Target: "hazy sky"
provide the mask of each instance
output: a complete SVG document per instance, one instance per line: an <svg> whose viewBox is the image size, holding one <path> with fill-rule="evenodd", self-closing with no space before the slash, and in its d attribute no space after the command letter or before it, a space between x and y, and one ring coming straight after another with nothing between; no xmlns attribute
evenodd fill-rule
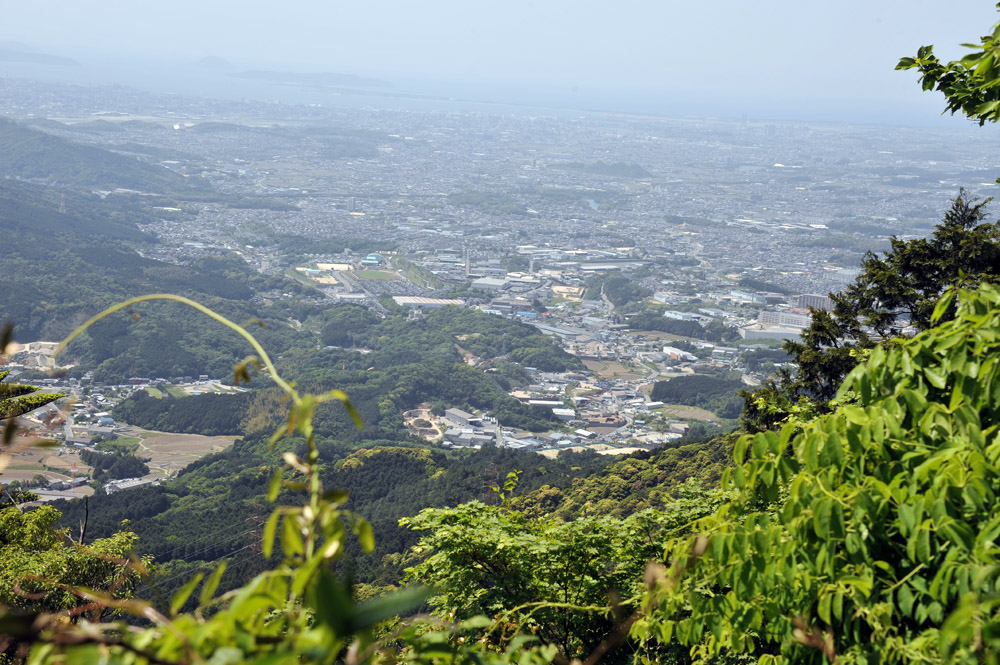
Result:
<svg viewBox="0 0 1000 665"><path fill-rule="evenodd" d="M79 58L91 49L173 56L189 61L208 55L224 56L238 65L307 68L367 75L517 82L584 89L630 88L654 94L680 90L690 95L703 91L717 99L743 95L907 102L925 106L941 101L919 90L913 73L893 72L897 59L933 42L945 57L958 55L958 42L974 41L998 19L994 3L984 0L837 1L783 0L680 2L673 0L504 0L360 0L353 2L306 0L176 0L156 4L129 0L50 0L5 3L0 41L16 41Z"/></svg>

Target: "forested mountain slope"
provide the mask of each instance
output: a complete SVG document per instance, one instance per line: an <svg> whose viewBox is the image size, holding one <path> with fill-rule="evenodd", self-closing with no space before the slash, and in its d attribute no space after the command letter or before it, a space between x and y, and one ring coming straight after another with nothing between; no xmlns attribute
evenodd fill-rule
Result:
<svg viewBox="0 0 1000 665"><path fill-rule="evenodd" d="M138 253L156 240L135 225L153 219L153 214L172 214L154 210L143 199L130 197L109 198L9 179L0 181L0 260L5 286L0 292L0 319L14 322L17 341L58 340L99 310L133 295L169 291L193 296L242 321L258 318L269 325L260 334L277 352L287 348L297 333L286 324L288 316L304 317L292 304L268 307L248 302L256 292L274 289L303 294L308 288L283 277L261 275L236 256L208 257L181 266L143 257ZM138 320L125 313L99 323L92 334L81 339L68 351L67 358L81 363L87 369L98 369L97 379L119 382L131 376L169 376L211 373L215 376L229 375L233 363L245 356L244 343L189 311L168 306L156 308L137 307L132 312L143 316ZM212 336L223 341L217 346L203 342Z"/></svg>
<svg viewBox="0 0 1000 665"><path fill-rule="evenodd" d="M367 516L375 530L376 552L362 556L359 550L354 550L357 581L379 585L399 583L402 575L402 556L419 536L399 526L399 519L417 514L422 508L451 506L474 499L487 500L495 496L488 486L513 470L523 471L518 492L527 492L541 487L568 488L573 481L596 472L609 463L608 457L590 453L564 453L552 461L532 453L490 448L446 454L416 446L400 447L398 443L373 441L366 449L331 441L320 444L324 484L348 491L350 509ZM156 488L91 497L88 508L88 538L101 538L119 531L124 519L139 536L137 551L150 554L165 567L162 577L177 575L175 571L237 553L231 571L233 584L241 582L239 576L267 564L247 547L260 537L258 523L268 511L265 497L273 470L281 465L281 454L287 450L301 451L304 442L292 440L269 451L266 436L258 435L239 441L231 447L188 466L176 479ZM85 505L78 501L59 501L52 504L64 513L63 524L74 527L84 520ZM279 497L279 501L294 501L292 494Z"/></svg>
<svg viewBox="0 0 1000 665"><path fill-rule="evenodd" d="M283 374L297 377L298 383L318 392L335 388L347 391L364 420L363 429L357 430L338 404L323 405L316 417L317 432L351 442L372 439L407 439L401 413L427 401L441 410L452 406L489 411L505 426L539 431L559 427L562 423L544 406L523 404L507 394L512 387L528 385L530 378L523 366L513 361L518 358L554 372L582 369L581 361L564 350L533 326L471 310L452 307L437 310L418 320L410 320L400 311L381 319L361 306L341 305L314 313L307 323L319 336L297 333L283 345L272 347L283 354L277 365ZM194 432L193 419L185 415L185 410L209 410L229 424L233 412L223 412L203 397L182 398L181 402L136 395L118 407L118 415L133 424L176 432ZM240 413L240 432L272 431L283 416L285 406L274 389L263 389L230 405ZM170 331L185 334L178 326L168 327L166 334L149 327L149 334L171 349ZM205 330L205 340L219 339L218 331ZM217 423L197 420L214 431L223 431ZM263 342L273 331L269 328L259 331ZM315 348L320 342L335 343L339 346Z"/></svg>
<svg viewBox="0 0 1000 665"><path fill-rule="evenodd" d="M717 486L724 470L732 465L731 450L737 435L733 434L634 454L619 458L597 473L574 479L569 487L562 488L546 485L527 493L519 499L517 506L530 515L570 520L586 516L610 516L625 517L649 508L661 508L676 495L678 487L689 481L708 487Z"/></svg>
<svg viewBox="0 0 1000 665"><path fill-rule="evenodd" d="M163 195L187 195L211 191L205 183L185 177L161 166L154 165L92 146L78 144L25 126L5 118L0 118L0 176L39 181L82 189L113 190L119 188Z"/></svg>

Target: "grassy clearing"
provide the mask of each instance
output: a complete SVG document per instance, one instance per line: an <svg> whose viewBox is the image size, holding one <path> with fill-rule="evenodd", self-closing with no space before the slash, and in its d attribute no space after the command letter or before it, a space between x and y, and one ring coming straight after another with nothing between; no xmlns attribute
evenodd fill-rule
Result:
<svg viewBox="0 0 1000 665"><path fill-rule="evenodd" d="M306 285L313 286L316 284L308 277L294 268L290 268L285 271L285 276Z"/></svg>
<svg viewBox="0 0 1000 665"><path fill-rule="evenodd" d="M163 397L163 393L158 388L148 387L144 390L151 396L155 398L159 399Z"/></svg>
<svg viewBox="0 0 1000 665"><path fill-rule="evenodd" d="M380 281L390 281L398 279L397 275L391 272L372 270L361 270L355 272L356 277L363 280Z"/></svg>
<svg viewBox="0 0 1000 665"><path fill-rule="evenodd" d="M132 453L137 450L142 439L137 437L120 437L112 441L103 441L97 444L96 448L102 451L113 452Z"/></svg>

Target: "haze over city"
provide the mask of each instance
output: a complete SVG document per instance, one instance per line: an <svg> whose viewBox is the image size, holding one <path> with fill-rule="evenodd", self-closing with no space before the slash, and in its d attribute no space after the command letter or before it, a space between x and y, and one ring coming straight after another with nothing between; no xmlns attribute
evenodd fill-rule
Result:
<svg viewBox="0 0 1000 665"><path fill-rule="evenodd" d="M945 126L937 99L921 94L912 73L893 72L894 63L924 43L935 43L943 57L958 56L958 44L979 36L967 26L989 24L996 18L992 3L964 0L944 8L933 2L850 2L816 4L786 0L767 2L573 2L566 0L475 3L457 1L333 3L297 0L290 2L200 2L185 0L156 6L113 0L77 3L62 0L48 3L14 3L6 7L0 40L75 59L83 66L77 70L0 62L0 71L74 80L92 79L142 85L161 91L280 96L280 91L228 90L189 73L190 64L206 57L222 58L236 68L338 73L384 79L396 94L418 94L470 100L587 109L733 117L746 113L759 119L844 120Z"/></svg>

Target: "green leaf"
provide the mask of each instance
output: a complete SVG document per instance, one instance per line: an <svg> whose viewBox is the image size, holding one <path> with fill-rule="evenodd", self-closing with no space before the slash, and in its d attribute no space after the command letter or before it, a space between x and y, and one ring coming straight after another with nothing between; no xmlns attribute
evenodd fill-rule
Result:
<svg viewBox="0 0 1000 665"><path fill-rule="evenodd" d="M358 539L363 551L367 553L373 551L375 546L374 533L372 528L369 522L362 518L357 518L352 525L352 529Z"/></svg>
<svg viewBox="0 0 1000 665"><path fill-rule="evenodd" d="M917 526L918 521L922 514L921 506L907 503L899 504L898 512L903 534L909 536L913 534Z"/></svg>
<svg viewBox="0 0 1000 665"><path fill-rule="evenodd" d="M954 520L949 520L940 526L940 530L954 543L966 551L970 551L973 547L975 539L975 534L968 524Z"/></svg>
<svg viewBox="0 0 1000 665"><path fill-rule="evenodd" d="M849 575L841 578L839 581L856 589L866 598L870 596L872 591L872 582L865 578L857 576Z"/></svg>
<svg viewBox="0 0 1000 665"><path fill-rule="evenodd" d="M207 605L213 598L214 594L218 587L224 573L228 565L226 561L220 562L220 564L207 579L200 593L199 601L201 606Z"/></svg>
<svg viewBox="0 0 1000 665"><path fill-rule="evenodd" d="M830 515L830 528L831 536L835 538L844 538L845 529L843 508L840 502L832 501Z"/></svg>
<svg viewBox="0 0 1000 665"><path fill-rule="evenodd" d="M824 540L828 538L830 532L831 510L831 502L827 499L821 499L814 503L813 508L814 512L813 517L813 523L815 532L818 537Z"/></svg>
<svg viewBox="0 0 1000 665"><path fill-rule="evenodd" d="M460 630L467 630L487 628L493 624L493 621L487 617L482 615L476 615L460 622L459 627Z"/></svg>
<svg viewBox="0 0 1000 665"><path fill-rule="evenodd" d="M918 531L916 535L916 549L915 549L917 560L924 563L929 563L931 557L930 534L930 529L923 525Z"/></svg>
<svg viewBox="0 0 1000 665"><path fill-rule="evenodd" d="M305 546L302 534L295 523L297 521L291 516L287 516L282 522L281 535L281 541L283 553L289 557L304 554L305 550Z"/></svg>
<svg viewBox="0 0 1000 665"><path fill-rule="evenodd" d="M321 568L312 581L310 595L312 600L311 604L315 611L317 619L332 628L335 634L345 636L351 633L351 625L353 621L355 608L348 593L336 580L330 572Z"/></svg>
<svg viewBox="0 0 1000 665"><path fill-rule="evenodd" d="M931 325L937 325L938 323L948 310L952 302L955 298L955 289L947 289L941 296L936 305L934 305L934 311L931 315Z"/></svg>
<svg viewBox="0 0 1000 665"><path fill-rule="evenodd" d="M927 610L927 614L929 619L936 624L940 624L944 617L943 608L939 602L935 601L928 605Z"/></svg>
<svg viewBox="0 0 1000 665"><path fill-rule="evenodd" d="M912 612L914 601L914 596L909 586L905 583L896 591L896 601L899 608L904 616L908 617L912 616Z"/></svg>
<svg viewBox="0 0 1000 665"><path fill-rule="evenodd" d="M272 554L278 523L282 515L282 510L275 510L269 517L264 527L262 541L262 552L265 558L270 558Z"/></svg>
<svg viewBox="0 0 1000 665"><path fill-rule="evenodd" d="M936 388L943 389L946 387L946 377L943 372L929 366L924 368L924 374L930 384Z"/></svg>
<svg viewBox="0 0 1000 665"><path fill-rule="evenodd" d="M281 483L283 476L283 467L278 467L271 478L267 494L267 498L270 503L276 500L281 488Z"/></svg>
<svg viewBox="0 0 1000 665"><path fill-rule="evenodd" d="M196 587L201 581L203 577L203 573L198 573L186 583L172 596L170 606L170 616L176 616L182 607L191 595Z"/></svg>
<svg viewBox="0 0 1000 665"><path fill-rule="evenodd" d="M323 500L331 504L336 507L338 507L346 502L349 498L349 494L347 491L340 489L334 489L324 492L322 496Z"/></svg>
<svg viewBox="0 0 1000 665"><path fill-rule="evenodd" d="M845 405L841 410L850 422L857 425L866 425L870 422L870 418L865 410L853 405Z"/></svg>
<svg viewBox="0 0 1000 665"><path fill-rule="evenodd" d="M750 437L748 436L740 436L734 445L733 459L735 463L740 465L746 463L746 453Z"/></svg>
<svg viewBox="0 0 1000 665"><path fill-rule="evenodd" d="M832 623L831 611L832 607L832 595L828 593L821 594L817 608L817 613L820 619L828 625Z"/></svg>
<svg viewBox="0 0 1000 665"><path fill-rule="evenodd" d="M362 630L395 616L407 616L422 605L430 595L430 591L425 587L415 586L396 591L371 600L358 608L355 617L353 626L354 630Z"/></svg>

